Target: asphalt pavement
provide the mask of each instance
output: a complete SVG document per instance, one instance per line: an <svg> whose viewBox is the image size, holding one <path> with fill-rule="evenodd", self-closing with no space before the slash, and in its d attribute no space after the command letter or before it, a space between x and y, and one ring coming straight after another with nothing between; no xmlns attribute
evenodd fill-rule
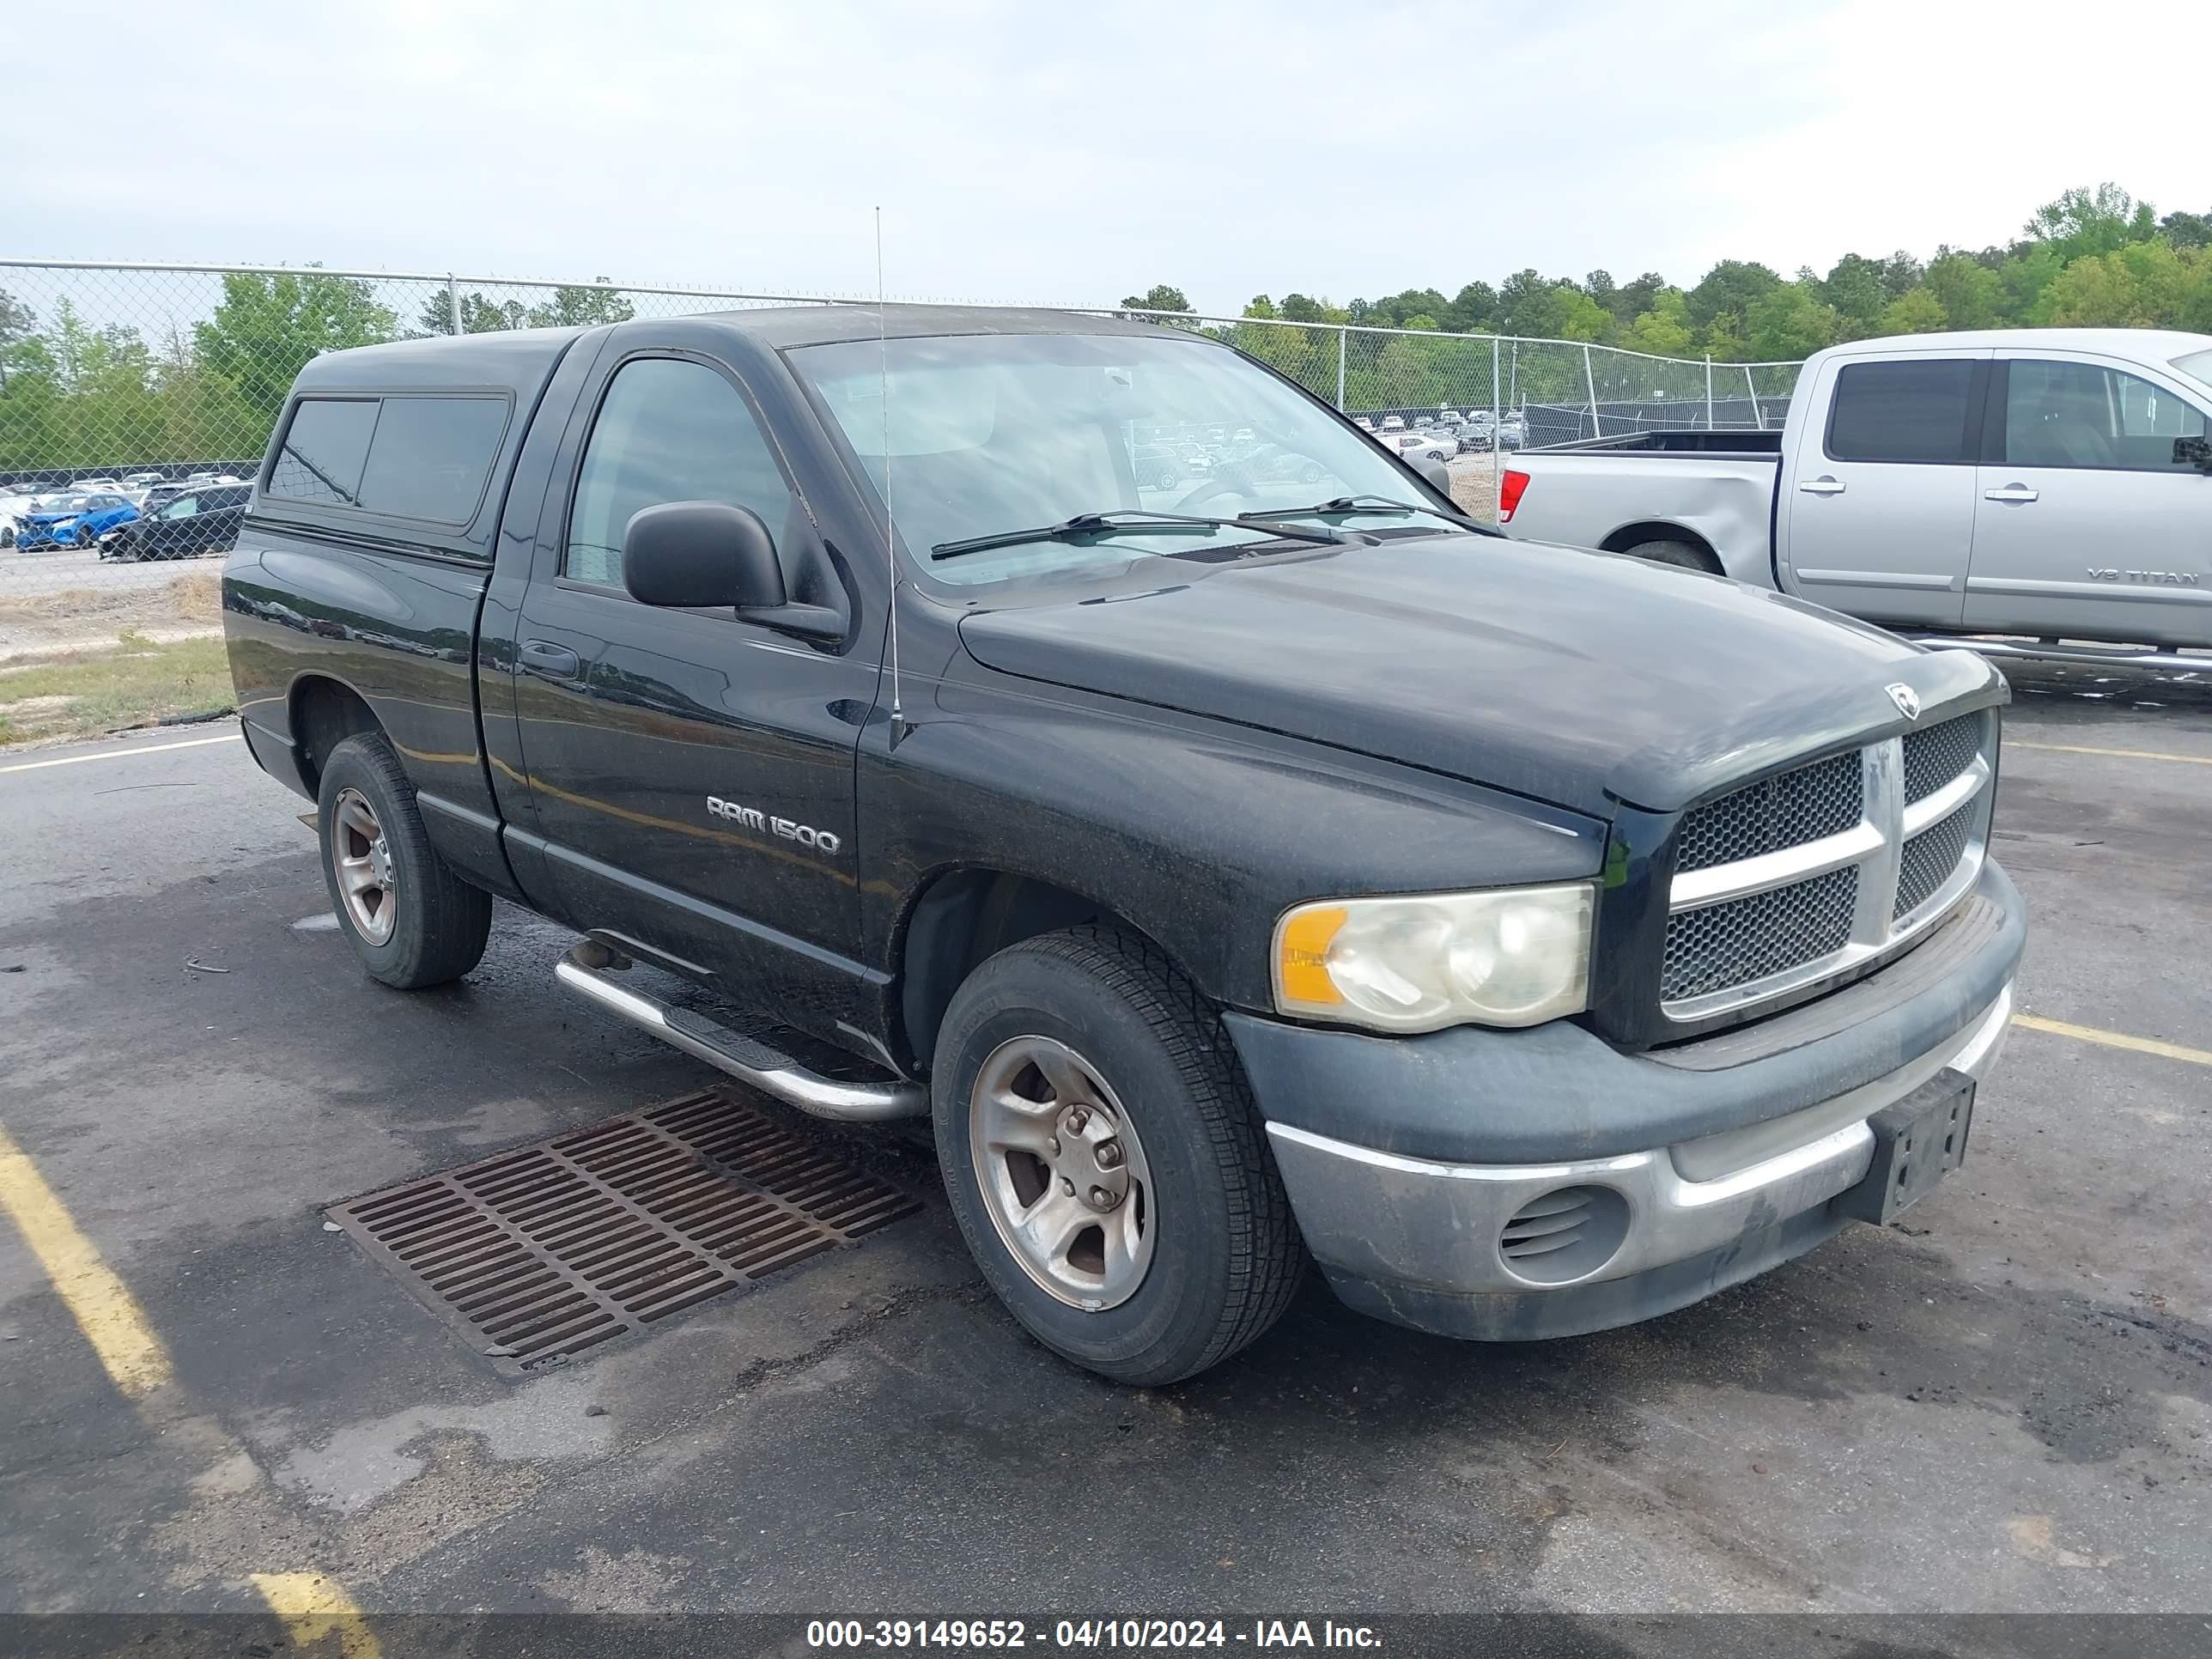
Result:
<svg viewBox="0 0 2212 1659"><path fill-rule="evenodd" d="M333 931L301 802L264 778L220 727L69 750L0 753L0 1175L46 1194L85 1243L70 1283L0 1223L0 1612L257 1610L307 1583L369 1611L2190 1611L2212 1607L2211 994L2204 980L2212 684L2074 673L2017 674L1995 843L2033 912L2020 1025L1978 1106L1968 1163L1896 1227L1859 1227L1766 1277L1644 1327L1549 1344L1463 1346L1351 1315L1315 1283L1274 1333L1230 1364L1180 1388L1121 1390L1066 1366L1028 1341L981 1286L938 1196L918 1216L547 1374L505 1380L324 1217L331 1203L701 1087L716 1076L556 990L562 931L503 906L484 964L457 988L409 997L368 984ZM857 1154L926 1195L937 1178L926 1150L878 1134ZM150 1368L134 1380L100 1357L137 1340Z"/></svg>

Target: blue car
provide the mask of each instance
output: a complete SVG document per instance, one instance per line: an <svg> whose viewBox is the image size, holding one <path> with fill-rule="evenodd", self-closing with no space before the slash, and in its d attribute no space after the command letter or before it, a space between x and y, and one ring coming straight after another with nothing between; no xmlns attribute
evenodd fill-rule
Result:
<svg viewBox="0 0 2212 1659"><path fill-rule="evenodd" d="M65 545L91 547L105 532L139 518L139 509L121 495L97 493L46 498L36 510L24 516L17 538L17 547L23 550Z"/></svg>

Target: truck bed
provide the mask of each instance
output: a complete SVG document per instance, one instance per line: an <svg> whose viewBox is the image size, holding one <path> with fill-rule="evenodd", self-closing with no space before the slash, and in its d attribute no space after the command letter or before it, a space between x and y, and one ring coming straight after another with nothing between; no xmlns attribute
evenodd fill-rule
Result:
<svg viewBox="0 0 2212 1659"><path fill-rule="evenodd" d="M1685 428L1650 430L1572 441L1522 452L1547 455L1589 452L1645 455L1697 455L1700 457L1779 460L1783 434L1781 430L1723 431Z"/></svg>

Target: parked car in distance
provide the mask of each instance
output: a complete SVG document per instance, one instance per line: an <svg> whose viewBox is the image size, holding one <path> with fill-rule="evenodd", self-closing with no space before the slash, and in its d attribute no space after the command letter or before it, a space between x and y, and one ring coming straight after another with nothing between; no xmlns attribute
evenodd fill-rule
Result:
<svg viewBox="0 0 2212 1659"><path fill-rule="evenodd" d="M0 493L0 550L15 546L24 521L38 507L40 497L35 494L27 493Z"/></svg>
<svg viewBox="0 0 2212 1659"><path fill-rule="evenodd" d="M1456 439L1425 431L1392 433L1385 442L1405 459L1447 462L1458 453Z"/></svg>
<svg viewBox="0 0 2212 1659"><path fill-rule="evenodd" d="M1165 444L1152 443L1135 445L1131 458L1135 477L1139 486L1158 489L1171 489L1189 476L1188 464L1176 449Z"/></svg>
<svg viewBox="0 0 2212 1659"><path fill-rule="evenodd" d="M251 485L210 485L179 495L153 510L110 528L98 538L99 557L125 561L178 559L228 550L235 542L251 497Z"/></svg>
<svg viewBox="0 0 2212 1659"><path fill-rule="evenodd" d="M848 1121L929 1116L950 1209L988 1285L1048 1349L1122 1382L1160 1385L1218 1364L1270 1327L1318 1262L1352 1308L1448 1335L1519 1341L1613 1327L1681 1307L1811 1249L1855 1219L1887 1224L1954 1165L2007 1024L2027 925L2020 895L1988 854L2005 682L1971 652L1930 651L1775 596L1623 559L1504 540L1313 397L1216 341L1116 319L974 307L783 307L397 343L318 356L300 371L224 577L222 613L246 742L259 766L314 804L320 862L340 934L369 978L404 990L453 981L483 957L497 893L583 936L550 970L569 993L793 1108ZM1121 459L1126 434L1214 422L1224 414L1323 477L1272 483L1224 466L1176 513L1146 509ZM1843 1264L1736 1312L1798 1322L1797 1299L1899 1296ZM502 1339L522 1365L557 1340L550 1316ZM441 1018L499 1018L527 999L482 997ZM830 1068L791 1052L790 1027L839 1052ZM349 1017L391 1030L382 995Z"/></svg>
<svg viewBox="0 0 2212 1659"><path fill-rule="evenodd" d="M1381 422L1381 430L1385 433L1400 432L1407 429L1407 422L1401 416L1392 414L1384 416Z"/></svg>
<svg viewBox="0 0 2212 1659"><path fill-rule="evenodd" d="M20 550L62 545L92 547L101 533L138 516L138 507L120 494L98 492L61 495L42 499L38 509L25 517L15 543Z"/></svg>
<svg viewBox="0 0 2212 1659"><path fill-rule="evenodd" d="M1517 410L1504 415L1498 421L1493 435L1494 445L1499 450L1518 450L1525 445L1527 430L1524 415Z"/></svg>
<svg viewBox="0 0 2212 1659"><path fill-rule="evenodd" d="M88 494L124 494L126 487L119 480L104 476L74 480L69 488L73 493Z"/></svg>
<svg viewBox="0 0 2212 1659"><path fill-rule="evenodd" d="M1352 422L1363 431L1372 434L1376 429L1374 422L1369 416L1363 415L1354 415L1350 417Z"/></svg>
<svg viewBox="0 0 2212 1659"><path fill-rule="evenodd" d="M1659 431L1526 452L1503 479L1501 521L1516 538L1577 544L1723 574L1912 634L2010 636L1974 645L1986 653L2172 665L2174 650L2212 643L2212 335L2147 330L2043 329L1920 335L1850 342L1807 360L1781 432Z"/></svg>

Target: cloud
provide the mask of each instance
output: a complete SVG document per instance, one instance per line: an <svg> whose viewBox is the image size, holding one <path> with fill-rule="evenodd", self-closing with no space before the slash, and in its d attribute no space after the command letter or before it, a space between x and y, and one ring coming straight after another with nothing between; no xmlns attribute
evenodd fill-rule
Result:
<svg viewBox="0 0 2212 1659"><path fill-rule="evenodd" d="M1839 253L2002 240L2060 187L2110 177L2167 205L2203 208L2197 101L2142 88L2147 41L2161 61L2204 63L2212 26L2195 10L2101 8L2097 30L2039 0L1993 8L1868 3L1552 6L1297 0L1071 8L1009 0L824 0L802 4L418 0L342 9L258 0L204 9L187 24L151 4L91 0L24 17L14 34L19 64L70 61L91 40L117 41L132 66L82 119L50 110L15 127L0 204L15 251L82 257L286 262L860 293L873 288L873 206L884 206L890 287L902 296L1097 303L1167 280L1213 309L1295 288L1337 298L1498 277L1512 269L1660 270L1685 282L1723 255L1824 267Z"/></svg>

